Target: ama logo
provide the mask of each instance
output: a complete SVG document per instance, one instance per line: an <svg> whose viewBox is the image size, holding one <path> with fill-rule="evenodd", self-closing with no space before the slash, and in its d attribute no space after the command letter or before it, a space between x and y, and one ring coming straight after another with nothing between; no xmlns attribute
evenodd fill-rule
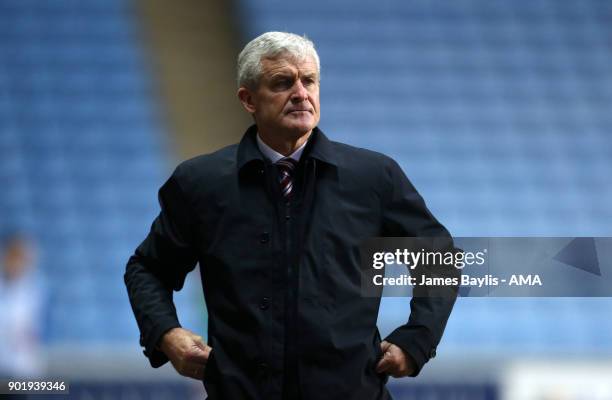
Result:
<svg viewBox="0 0 612 400"><path fill-rule="evenodd" d="M536 275L512 275L510 279L509 286L524 286L522 285L535 286L533 285L543 286L539 275L535 274Z"/></svg>

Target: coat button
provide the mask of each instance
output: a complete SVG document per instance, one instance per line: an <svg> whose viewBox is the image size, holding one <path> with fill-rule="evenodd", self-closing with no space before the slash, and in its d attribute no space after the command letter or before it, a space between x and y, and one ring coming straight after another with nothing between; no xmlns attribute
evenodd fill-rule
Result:
<svg viewBox="0 0 612 400"><path fill-rule="evenodd" d="M260 234L260 243L264 244L269 242L270 236L271 235L267 232L264 232Z"/></svg>
<svg viewBox="0 0 612 400"><path fill-rule="evenodd" d="M436 348L435 348L431 350L430 353L430 358L432 358L436 357Z"/></svg>
<svg viewBox="0 0 612 400"><path fill-rule="evenodd" d="M262 376L265 376L267 374L269 367L267 363L262 362L258 364L258 368L259 372Z"/></svg>
<svg viewBox="0 0 612 400"><path fill-rule="evenodd" d="M269 308L269 296L268 298L267 296L262 298L260 303L259 306L260 309L265 310Z"/></svg>

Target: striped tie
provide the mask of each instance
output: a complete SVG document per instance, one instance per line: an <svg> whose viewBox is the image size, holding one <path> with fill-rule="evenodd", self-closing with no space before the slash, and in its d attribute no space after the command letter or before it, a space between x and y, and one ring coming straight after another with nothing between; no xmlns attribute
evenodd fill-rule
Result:
<svg viewBox="0 0 612 400"><path fill-rule="evenodd" d="M277 161L276 164L278 166L280 174L279 175L279 180L283 197L288 200L291 198L293 187L293 182L292 175L297 163L295 160L288 157L286 157Z"/></svg>

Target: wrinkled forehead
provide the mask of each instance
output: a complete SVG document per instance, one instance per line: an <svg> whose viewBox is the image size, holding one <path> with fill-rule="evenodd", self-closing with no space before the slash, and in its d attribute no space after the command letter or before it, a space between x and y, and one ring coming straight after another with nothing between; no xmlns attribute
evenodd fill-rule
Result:
<svg viewBox="0 0 612 400"><path fill-rule="evenodd" d="M298 56L288 52L284 52L277 55L264 57L261 60L261 70L263 75L269 75L285 71L288 72L298 72L302 74L314 74L318 77L318 68L317 63L313 56L310 55Z"/></svg>

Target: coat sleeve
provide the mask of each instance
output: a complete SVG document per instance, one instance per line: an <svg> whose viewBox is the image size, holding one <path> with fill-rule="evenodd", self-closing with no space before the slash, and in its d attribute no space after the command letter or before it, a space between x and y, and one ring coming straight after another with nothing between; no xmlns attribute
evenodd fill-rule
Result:
<svg viewBox="0 0 612 400"><path fill-rule="evenodd" d="M417 376L426 362L436 354L436 348L439 343L456 298L457 287L445 290L443 295L437 296L434 288L428 288L420 286L420 292L412 297L410 304L410 315L407 323L397 328L387 336L385 340L398 346L415 360L416 369L411 376ZM395 161L389 159L389 163L385 169L385 177L383 181L387 183L386 196L383 202L383 236L392 237L449 238L445 243L450 244L452 251L457 251L452 244L452 239L445 227L440 224L427 208L423 199L418 193ZM446 276L459 276L460 272L452 266Z"/></svg>
<svg viewBox="0 0 612 400"><path fill-rule="evenodd" d="M158 367L169 361L164 353L155 348L165 332L175 327L180 327L173 299L173 290L179 291L182 287L187 273L194 269L197 262L197 255L193 245L193 219L190 207L178 183L176 171L159 190L160 213L151 226L150 232L128 261L124 277L131 305L140 330L140 344L145 348L144 352L153 367Z"/></svg>

